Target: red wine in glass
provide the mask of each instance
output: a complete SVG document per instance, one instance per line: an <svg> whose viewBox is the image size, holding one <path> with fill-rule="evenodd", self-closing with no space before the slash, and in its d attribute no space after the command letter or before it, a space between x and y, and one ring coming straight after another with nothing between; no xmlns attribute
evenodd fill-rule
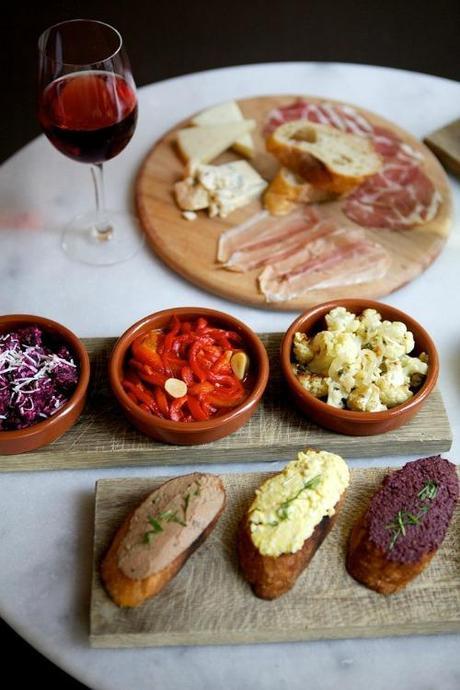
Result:
<svg viewBox="0 0 460 690"><path fill-rule="evenodd" d="M39 87L38 118L44 132L53 145L63 154L76 161L90 164L96 191L96 211L77 218L65 229L62 245L65 252L73 258L88 263L102 265L117 263L133 256L143 243L135 219L128 214L109 212L105 208L102 164L119 154L129 142L135 130L137 119L137 100L135 86L120 34L112 27L102 22L91 20L71 20L55 25L43 33L39 41Z"/></svg>
<svg viewBox="0 0 460 690"><path fill-rule="evenodd" d="M39 105L39 121L44 132L57 149L70 158L84 163L99 163L107 161L120 153L129 142L134 132L137 118L137 101L135 93L123 77L103 72L96 71L77 73L59 78L48 85L42 93Z"/></svg>

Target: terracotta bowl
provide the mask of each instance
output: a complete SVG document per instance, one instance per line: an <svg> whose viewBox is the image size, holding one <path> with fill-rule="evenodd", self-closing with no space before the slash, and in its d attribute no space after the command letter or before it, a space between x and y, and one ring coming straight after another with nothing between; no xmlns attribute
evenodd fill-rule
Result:
<svg viewBox="0 0 460 690"><path fill-rule="evenodd" d="M438 379L439 361L436 348L431 338L418 322L403 312L391 306L374 301L358 299L342 299L323 303L311 309L296 319L286 333L281 344L281 366L284 376L295 402L305 415L318 425L343 434L361 436L380 434L398 428L410 420L420 409L432 391ZM343 306L349 311L359 314L368 307L378 311L384 320L402 321L414 335L415 347L411 356L426 352L429 357L429 366L427 375L423 384L410 400L385 411L370 413L336 408L316 398L302 387L291 370L291 360L294 334L299 331L313 335L327 327L324 318L329 311L338 306Z"/></svg>
<svg viewBox="0 0 460 690"><path fill-rule="evenodd" d="M37 449L48 444L62 436L67 430L73 426L79 417L85 404L90 372L90 365L88 353L79 338L63 325L49 319L37 316L17 314L19 315L0 316L0 333L28 326L37 326L47 333L57 338L69 347L80 368L80 375L76 388L68 401L52 416L27 428L13 431L0 431L0 455L17 454Z"/></svg>
<svg viewBox="0 0 460 690"><path fill-rule="evenodd" d="M155 439L166 443L178 445L191 445L208 443L224 437L234 432L249 420L257 408L268 381L269 369L268 355L262 343L256 334L242 322L230 315L215 310L196 307L184 307L164 310L145 317L129 328L119 339L114 347L109 364L109 377L113 392L130 422L142 432ZM218 326L233 330L239 333L248 352L252 368L255 372L255 384L244 402L227 413L205 421L189 422L177 422L161 418L143 411L126 394L121 384L123 367L131 344L139 335L151 329L161 329L168 325L174 313L180 319L195 319L202 316Z"/></svg>

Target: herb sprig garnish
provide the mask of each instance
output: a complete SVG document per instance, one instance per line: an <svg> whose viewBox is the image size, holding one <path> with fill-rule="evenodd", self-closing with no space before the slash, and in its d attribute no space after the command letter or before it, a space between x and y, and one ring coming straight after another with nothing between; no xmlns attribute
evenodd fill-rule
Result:
<svg viewBox="0 0 460 690"><path fill-rule="evenodd" d="M178 515L178 511L167 510L165 511L160 511L155 517L148 515L147 519L152 528L152 529L145 532L143 536L143 542L149 544L156 535L164 531L164 527L161 524L161 520L167 523L171 522L176 523L184 527L188 526L186 520L189 503L192 496L199 496L201 492L201 484L197 479L196 484L196 489L192 494L187 493L184 497L182 508L184 519L182 520ZM156 497L152 501L153 504L159 499Z"/></svg>
<svg viewBox="0 0 460 690"><path fill-rule="evenodd" d="M400 537L406 535L406 528L412 525L418 525L430 508L430 504L436 497L438 490L438 486L436 482L429 480L423 485L422 489L418 492L417 497L423 502L416 515L409 511L399 510L392 522L385 526L386 529L391 531L391 536L387 551L391 551Z"/></svg>
<svg viewBox="0 0 460 690"><path fill-rule="evenodd" d="M302 492L308 489L312 489L316 487L320 481L322 475L317 475L311 479L304 483L304 484L295 495L287 499L280 504L276 509L275 513L278 519L274 521L267 523L254 523L257 524L267 524L268 526L275 527L279 525L279 522L287 520L289 516L288 510L290 505L297 499Z"/></svg>

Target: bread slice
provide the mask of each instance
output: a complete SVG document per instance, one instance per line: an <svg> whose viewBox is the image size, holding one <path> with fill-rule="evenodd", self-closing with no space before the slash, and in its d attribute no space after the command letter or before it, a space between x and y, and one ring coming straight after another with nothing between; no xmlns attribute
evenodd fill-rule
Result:
<svg viewBox="0 0 460 690"><path fill-rule="evenodd" d="M180 153L184 160L189 166L189 171L192 173L196 166L202 163L207 163L211 161L230 147L239 137L255 128L255 120L244 120L240 122L235 122L213 125L190 127L179 130L176 136L177 145Z"/></svg>
<svg viewBox="0 0 460 690"><path fill-rule="evenodd" d="M266 147L283 165L317 188L340 196L350 191L380 169L382 162L369 139L344 132L331 126L313 123L302 119L285 123L276 129L267 139Z"/></svg>
<svg viewBox="0 0 460 690"><path fill-rule="evenodd" d="M424 570L431 561L444 538L458 498L459 488L455 465L437 455L408 463L401 469L390 473L385 479L365 512L357 521L351 531L346 562L346 569L352 577L374 591L386 595L399 591Z"/></svg>
<svg viewBox="0 0 460 690"><path fill-rule="evenodd" d="M294 553L281 555L276 557L262 555L252 541L249 522L247 520L241 523L238 535L238 552L240 565L246 579L251 585L254 593L257 597L268 600L275 599L290 590L294 585L300 575L306 568L334 525L345 500L345 493L339 502L335 504L333 517L324 516L315 528L311 536L305 540L300 550Z"/></svg>
<svg viewBox="0 0 460 690"><path fill-rule="evenodd" d="M146 497L142 503L128 516L117 531L100 567L101 578L107 592L116 605L122 607L135 607L157 594L172 580L195 550L202 544L215 527L225 507L225 490L219 477L207 474L195 473L175 478L162 485Z"/></svg>
<svg viewBox="0 0 460 690"><path fill-rule="evenodd" d="M292 172L285 167L281 167L265 192L263 200L264 206L272 215L280 216L290 213L298 203L309 203L320 202L334 199L337 195L326 190L316 188L298 175Z"/></svg>
<svg viewBox="0 0 460 690"><path fill-rule="evenodd" d="M232 122L239 122L245 119L238 105L235 101L231 101L208 108L192 118L191 122L195 125L201 126L222 124ZM251 134L244 134L233 143L232 147L235 151L248 158L253 157L255 152L254 143Z"/></svg>
<svg viewBox="0 0 460 690"><path fill-rule="evenodd" d="M256 497L240 523L237 546L240 565L244 576L251 585L256 596L265 599L274 599L290 590L301 573L307 566L333 526L343 504L346 489L349 482L349 470L340 456L322 451L307 450L298 454L297 459L288 464L283 471L267 480L256 492Z"/></svg>

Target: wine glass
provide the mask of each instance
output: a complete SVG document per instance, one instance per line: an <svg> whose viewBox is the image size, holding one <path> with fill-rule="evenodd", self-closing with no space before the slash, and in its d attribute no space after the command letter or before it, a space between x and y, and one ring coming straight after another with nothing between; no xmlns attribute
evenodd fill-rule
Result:
<svg viewBox="0 0 460 690"><path fill-rule="evenodd" d="M39 92L38 117L43 131L54 146L65 155L74 160L90 164L96 195L96 211L76 217L65 229L62 239L62 248L72 258L92 265L108 265L120 262L132 257L142 245L143 237L139 231L135 217L128 213L107 211L105 207L103 173L103 163L119 154L129 142L134 132L137 119L137 100L134 82L120 33L108 24L94 20L77 19L63 22L49 28L39 37Z"/></svg>

